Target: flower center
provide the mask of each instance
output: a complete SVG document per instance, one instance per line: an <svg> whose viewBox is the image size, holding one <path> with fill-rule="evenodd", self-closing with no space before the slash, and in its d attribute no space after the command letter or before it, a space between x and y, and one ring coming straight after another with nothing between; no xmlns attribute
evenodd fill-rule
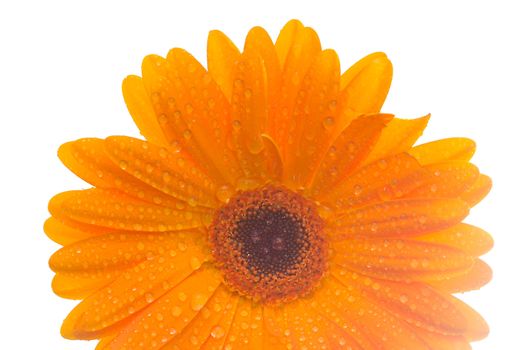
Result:
<svg viewBox="0 0 525 350"><path fill-rule="evenodd" d="M248 297L268 303L289 301L306 294L318 283L326 269L327 246L323 233L323 222L317 212L315 205L298 194L283 188L268 185L259 189L243 192L232 198L228 204L218 210L210 229L210 238L213 254L219 267L223 271L225 281L231 288Z"/></svg>

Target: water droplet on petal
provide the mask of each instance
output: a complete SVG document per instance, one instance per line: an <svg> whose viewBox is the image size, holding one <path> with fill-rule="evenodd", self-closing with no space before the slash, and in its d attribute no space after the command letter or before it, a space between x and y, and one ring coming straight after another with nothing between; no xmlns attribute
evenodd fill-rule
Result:
<svg viewBox="0 0 525 350"><path fill-rule="evenodd" d="M195 257L192 257L190 260L190 265L193 270L197 270L201 266L201 262L199 258Z"/></svg>
<svg viewBox="0 0 525 350"><path fill-rule="evenodd" d="M181 307L177 306L174 306L171 310L171 314L175 317L177 317L181 315L182 314L182 310Z"/></svg>
<svg viewBox="0 0 525 350"><path fill-rule="evenodd" d="M234 195L235 192L234 192L233 188L228 185L223 185L225 186L222 186L217 189L216 196L218 200L224 203L228 203L230 198Z"/></svg>
<svg viewBox="0 0 525 350"><path fill-rule="evenodd" d="M333 126L334 126L335 121L334 118L329 116L330 117L326 117L323 121L323 126L325 129L329 129Z"/></svg>
<svg viewBox="0 0 525 350"><path fill-rule="evenodd" d="M212 330L211 332L211 336L216 339L218 339L222 338L225 334L225 330L220 326L215 326Z"/></svg>
<svg viewBox="0 0 525 350"><path fill-rule="evenodd" d="M198 293L192 297L191 303L191 307L194 311L198 311L202 309L206 302L206 300L207 300L205 295Z"/></svg>
<svg viewBox="0 0 525 350"><path fill-rule="evenodd" d="M122 160L119 162L119 166L122 170L126 170L128 166L128 163L126 161Z"/></svg>
<svg viewBox="0 0 525 350"><path fill-rule="evenodd" d="M241 127L241 121L237 120L233 120L232 122L232 126L234 130L235 131L239 131Z"/></svg>

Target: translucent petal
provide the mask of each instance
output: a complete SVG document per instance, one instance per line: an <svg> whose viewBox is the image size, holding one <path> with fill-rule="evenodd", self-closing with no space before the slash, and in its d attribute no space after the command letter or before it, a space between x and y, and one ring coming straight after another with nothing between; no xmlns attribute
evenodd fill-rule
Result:
<svg viewBox="0 0 525 350"><path fill-rule="evenodd" d="M66 223L50 216L44 224L44 230L47 236L58 244L67 245L84 239L114 231L115 230L102 228L95 226L82 224L78 222L69 221Z"/></svg>
<svg viewBox="0 0 525 350"><path fill-rule="evenodd" d="M208 70L214 80L220 87L226 98L231 101L233 82L233 73L234 63L240 58L240 53L238 49L228 37L220 31L214 30L209 32L207 47L207 60Z"/></svg>
<svg viewBox="0 0 525 350"><path fill-rule="evenodd" d="M122 164L115 163L110 157L107 151L105 141L101 139L91 138L88 138L66 143L61 146L58 152L59 157L68 168L77 175L92 185L101 188L117 189L133 197L153 203L179 208L184 205L182 201L153 188L136 178L122 169ZM140 141L141 144L148 145L147 143Z"/></svg>
<svg viewBox="0 0 525 350"><path fill-rule="evenodd" d="M428 122L430 115L416 119L402 119L394 118L383 131L374 148L365 161L365 164L391 155L408 151L422 134Z"/></svg>
<svg viewBox="0 0 525 350"><path fill-rule="evenodd" d="M113 136L106 139L105 144L107 152L111 158L121 169L134 178L152 187L165 194L178 199L187 203L190 208L199 205L204 207L213 208L219 206L216 197L216 183L204 173L203 169L185 152L172 152L168 149L157 146L134 138L122 136ZM178 202L176 208L184 208Z"/></svg>
<svg viewBox="0 0 525 350"><path fill-rule="evenodd" d="M475 259L459 250L442 245L399 239L376 239L354 238L332 243L335 254L333 259L334 263L365 275L390 280L402 281L435 280L442 280L465 273L470 270Z"/></svg>
<svg viewBox="0 0 525 350"><path fill-rule="evenodd" d="M330 234L336 240L358 236L381 237L404 236L411 236L447 228L460 222L467 216L469 209L464 201L453 199L405 199L373 204L341 214L329 224Z"/></svg>
<svg viewBox="0 0 525 350"><path fill-rule="evenodd" d="M201 310L186 327L169 342L165 346L165 348L172 349L180 348L185 349L200 348L206 342L209 337L216 338L225 337L225 331L221 325L221 319L233 309L235 309L238 297L231 293L229 289L224 285L220 285Z"/></svg>
<svg viewBox="0 0 525 350"><path fill-rule="evenodd" d="M479 171L473 164L461 161L451 161L447 162L431 164L424 167L426 171L426 177L422 180L423 184L407 195L406 198L457 198L461 195L475 183L479 176Z"/></svg>
<svg viewBox="0 0 525 350"><path fill-rule="evenodd" d="M475 259L471 268L460 274L454 274L445 278L441 276L430 276L423 278L423 280L438 289L450 293L456 293L479 289L488 283L492 278L492 270L486 263L479 259Z"/></svg>
<svg viewBox="0 0 525 350"><path fill-rule="evenodd" d="M437 291L423 283L415 282L406 283L402 282L393 282L380 279L373 279L349 272L345 274L341 273L343 270L335 268L333 272L346 286L359 289L363 296L375 301L379 305L417 328L422 328L434 332L446 335L461 335L465 333L467 329L467 320L449 299L448 296Z"/></svg>
<svg viewBox="0 0 525 350"><path fill-rule="evenodd" d="M490 191L492 187L492 181L487 175L481 174L478 178L472 185L472 186L465 191L460 197L472 207L479 203Z"/></svg>
<svg viewBox="0 0 525 350"><path fill-rule="evenodd" d="M167 249L163 255L155 255L127 270L111 283L85 299L70 313L64 322L62 329L62 335L69 339L94 339L106 334L129 318L135 318L137 312L154 304L155 301L167 293L175 293L172 289L197 270L208 257L206 249L189 235L180 235L180 240L176 243L176 247L164 247L160 245L156 249ZM201 284L205 281L213 285L213 272L198 272L197 276L205 275L204 279L198 278L190 279L190 285ZM138 242L136 247L141 248ZM208 282L206 278L210 278Z"/></svg>
<svg viewBox="0 0 525 350"><path fill-rule="evenodd" d="M284 181L293 187L300 188L310 184L328 148L335 137L334 133L339 122L335 109L339 87L340 74L339 69L339 61L336 53L332 50L325 50L318 55L312 64L299 87L299 91L292 117L292 126L286 139L286 147L283 155L285 163L284 172Z"/></svg>
<svg viewBox="0 0 525 350"><path fill-rule="evenodd" d="M204 308L215 294L220 285L220 275L214 268L204 267L184 280L175 287L163 295L148 307L136 315L121 329L119 333L107 347L107 349L141 349L154 350L162 348L179 333L189 326L194 319L202 313L206 312ZM145 330L137 333L137 329Z"/></svg>
<svg viewBox="0 0 525 350"><path fill-rule="evenodd" d="M209 175L218 181L235 182L240 173L234 154L228 147L224 147L227 143L228 135L231 130L230 105L217 85L196 59L182 49L174 49L169 52L167 59L156 56L147 56L143 62L143 81L148 91L160 125L173 148L177 149L184 148L199 165L205 169Z"/></svg>
<svg viewBox="0 0 525 350"><path fill-rule="evenodd" d="M278 112L269 128L269 133L283 151L286 149L293 116L293 112L303 79L321 50L321 46L318 36L311 28L305 27L296 22L289 22L290 31L285 27L276 42L276 48L277 54L280 60L285 57L282 63L282 81L279 95Z"/></svg>
<svg viewBox="0 0 525 350"><path fill-rule="evenodd" d="M492 248L494 242L490 234L477 227L463 223L461 223L447 229L426 234L415 238L417 240L431 243L442 244L459 249L472 256L479 256L484 254Z"/></svg>
<svg viewBox="0 0 525 350"><path fill-rule="evenodd" d="M226 341L234 319L239 301L240 297L234 293L231 302L231 307L223 308L222 316L217 322L209 334L205 342L201 347L202 350L223 349L223 346Z"/></svg>
<svg viewBox="0 0 525 350"><path fill-rule="evenodd" d="M165 135L158 121L154 110L150 102L150 99L141 78L137 76L129 76L123 81L122 88L123 96L129 112L133 118L135 123L139 129L141 134L149 141L156 144L164 146L169 145L169 140Z"/></svg>
<svg viewBox="0 0 525 350"><path fill-rule="evenodd" d="M355 170L359 164L372 148L381 131L392 117L389 115L372 115L360 117L355 120L341 133L338 136L323 155L322 161L316 173L310 190L313 196L323 198L327 192L330 192L337 184L350 176Z"/></svg>
<svg viewBox="0 0 525 350"><path fill-rule="evenodd" d="M419 145L407 151L423 165L442 162L455 160L460 161L469 161L475 151L476 146L473 140L466 138L448 138L446 139L442 139Z"/></svg>
<svg viewBox="0 0 525 350"><path fill-rule="evenodd" d="M392 78L393 70L392 64L385 54L379 52L366 56L351 67L341 76L341 92L338 100L340 105L342 117L347 123L357 116L364 113L378 113L381 109L389 90Z"/></svg>
<svg viewBox="0 0 525 350"><path fill-rule="evenodd" d="M354 207L359 207L374 203L399 199L424 183L423 180L426 176L426 170L420 166L418 162L406 153L402 153L376 161L360 169L347 178L340 181L319 196L321 201L337 211L346 211L350 210Z"/></svg>
<svg viewBox="0 0 525 350"><path fill-rule="evenodd" d="M210 214L188 210L179 210L141 201L116 191L97 189L71 191L58 194L50 200L49 209L52 215L60 220L65 219L77 221L86 224L122 230L158 232L200 227L211 220Z"/></svg>
<svg viewBox="0 0 525 350"><path fill-rule="evenodd" d="M356 329L358 334L362 333L369 344L374 344L370 347L368 344L362 343L363 349L426 349L425 345L417 336L417 332L413 331L404 320L400 319L358 292L357 289L347 285L332 277L326 279L325 288L320 289L314 298L321 308L325 308L325 305L332 305L328 308L339 310L337 316L341 318L343 322L348 322L351 330ZM361 340L359 337L355 340Z"/></svg>

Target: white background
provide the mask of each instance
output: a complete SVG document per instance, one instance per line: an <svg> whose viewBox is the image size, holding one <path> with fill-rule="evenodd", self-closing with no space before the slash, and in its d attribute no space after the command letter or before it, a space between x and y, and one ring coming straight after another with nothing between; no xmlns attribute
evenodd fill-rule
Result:
<svg viewBox="0 0 525 350"><path fill-rule="evenodd" d="M142 57L150 53L165 55L171 47L185 47L204 63L207 31L220 28L241 47L246 32L254 25L264 26L274 38L287 20L297 18L316 29L325 47L338 50L343 70L366 53L384 50L394 63L394 81L384 110L406 118L418 117L430 112L433 116L422 140L453 136L469 136L478 142L478 151L473 161L495 181L493 190L483 203L473 210L468 220L492 233L497 244L486 259L494 269L494 282L480 290L462 296L485 316L492 329L487 340L474 344L474 349L525 349L523 337L525 260L524 122L525 80L524 11L517 1L412 1L244 1L236 3L226 1L192 2L188 1L46 1L2 1L0 8L0 186L0 270L0 349L94 349L94 343L61 340L59 329L62 320L75 303L54 296L50 288L51 274L46 260L58 246L47 239L41 228L47 214L47 200L59 191L87 187L63 167L56 156L56 149L62 142L88 136L104 137L115 134L139 136L121 98L120 83L127 74L139 74Z"/></svg>

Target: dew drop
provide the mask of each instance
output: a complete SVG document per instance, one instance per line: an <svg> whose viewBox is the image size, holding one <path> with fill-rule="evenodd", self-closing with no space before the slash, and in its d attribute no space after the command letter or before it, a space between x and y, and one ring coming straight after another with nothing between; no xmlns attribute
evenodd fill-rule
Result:
<svg viewBox="0 0 525 350"><path fill-rule="evenodd" d="M236 119L232 121L232 126L234 130L235 131L239 131L241 127L241 121Z"/></svg>
<svg viewBox="0 0 525 350"><path fill-rule="evenodd" d="M191 138L192 134L192 133L189 129L186 129L185 131L184 129L183 136L186 140L189 140Z"/></svg>
<svg viewBox="0 0 525 350"><path fill-rule="evenodd" d="M330 117L326 117L323 121L323 126L325 129L329 129L334 126L335 120L334 122L334 118L329 116Z"/></svg>
<svg viewBox="0 0 525 350"><path fill-rule="evenodd" d="M128 166L128 163L126 161L122 160L119 162L119 166L122 170L126 170Z"/></svg>
<svg viewBox="0 0 525 350"><path fill-rule="evenodd" d="M211 332L211 336L216 339L220 339L221 338L225 335L225 331L222 327L217 325L217 326L214 327Z"/></svg>
<svg viewBox="0 0 525 350"><path fill-rule="evenodd" d="M152 303L154 300L154 298L152 294L150 293L146 293L145 295L145 299L147 303Z"/></svg>
<svg viewBox="0 0 525 350"><path fill-rule="evenodd" d="M174 306L171 310L171 314L175 317L177 317L181 315L182 314L182 310L181 307L177 306Z"/></svg>
<svg viewBox="0 0 525 350"><path fill-rule="evenodd" d="M234 192L233 188L228 185L225 185L218 188L216 194L217 199L223 203L228 203L230 199L234 194Z"/></svg>
<svg viewBox="0 0 525 350"><path fill-rule="evenodd" d="M206 302L206 300L207 300L205 295L198 293L194 295L193 296L191 300L191 307L194 311L198 311L202 309Z"/></svg>
<svg viewBox="0 0 525 350"><path fill-rule="evenodd" d="M187 298L187 296L184 292L180 292L178 295L178 299L182 302L184 302Z"/></svg>
<svg viewBox="0 0 525 350"><path fill-rule="evenodd" d="M201 266L201 262L199 258L195 257L192 257L190 260L190 265L193 270L197 270Z"/></svg>
<svg viewBox="0 0 525 350"><path fill-rule="evenodd" d="M162 178L165 183L171 182L170 181L171 179L171 175L167 172L165 172L162 174Z"/></svg>
<svg viewBox="0 0 525 350"><path fill-rule="evenodd" d="M263 151L264 147L264 142L263 144L262 138L258 137L257 138L249 140L247 143L247 147L249 152L252 154L256 155Z"/></svg>

